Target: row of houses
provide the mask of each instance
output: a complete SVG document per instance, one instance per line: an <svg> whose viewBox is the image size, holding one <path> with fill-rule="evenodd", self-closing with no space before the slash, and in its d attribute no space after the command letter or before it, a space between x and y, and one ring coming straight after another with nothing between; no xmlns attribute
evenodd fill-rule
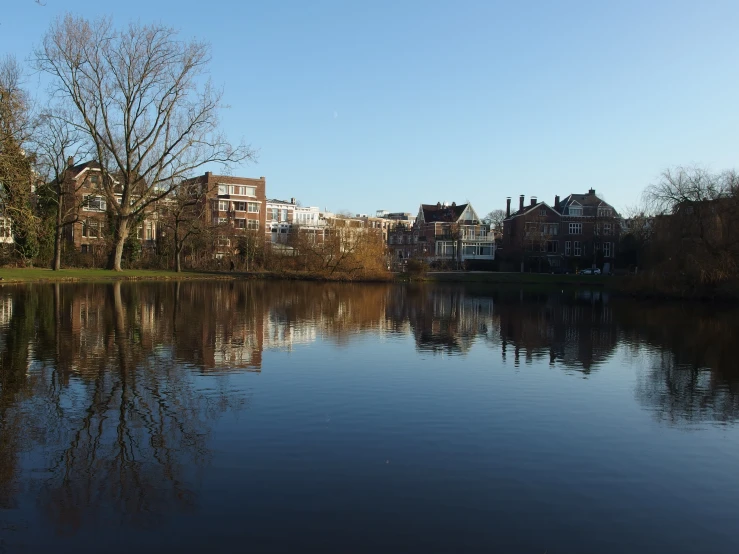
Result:
<svg viewBox="0 0 739 554"><path fill-rule="evenodd" d="M532 197L528 205L521 194L517 211L511 211L511 197L507 198L505 220L496 230L489 221L484 221L470 203L452 203L420 204L417 214L380 210L373 216L365 214L335 214L314 206L302 206L295 198L279 199L268 197L266 177L252 178L206 173L186 181L190 190L197 191L198 207L193 212L209 226L222 232L224 236L216 242L213 253L218 259L233 253L233 237L245 233L260 236L270 248L290 252L295 235L301 234L312 242L323 242L330 233L347 231L375 233L387 247L389 265L401 269L410 259L421 259L436 266L478 268L491 267L496 256L512 270L537 269L573 269L597 264L607 270L613 265L621 227L619 214L592 189L584 194L571 194L563 199L556 195L552 205ZM108 200L100 165L92 160L76 165L71 157L68 162L65 201L69 210L76 211L76 222L65 227L64 239L68 247L82 254L105 250L109 233ZM133 231L144 248L153 247L167 235L162 216L167 210L169 200L165 198L148 209ZM0 221L0 240L12 243L12 232L8 220Z"/></svg>

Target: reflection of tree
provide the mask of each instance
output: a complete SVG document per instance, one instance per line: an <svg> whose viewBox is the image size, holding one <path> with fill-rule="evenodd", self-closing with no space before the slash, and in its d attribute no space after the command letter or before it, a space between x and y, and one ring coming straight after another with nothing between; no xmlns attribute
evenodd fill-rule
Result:
<svg viewBox="0 0 739 554"><path fill-rule="evenodd" d="M700 305L659 304L649 306L621 303L616 309L616 315L622 323L622 340L636 349L637 353L644 353L645 374L640 375L636 395L639 401L652 410L659 419L675 422L680 420L695 421L711 420L722 421L736 420L739 416L739 373L735 353L736 331L739 327L739 314Z"/></svg>

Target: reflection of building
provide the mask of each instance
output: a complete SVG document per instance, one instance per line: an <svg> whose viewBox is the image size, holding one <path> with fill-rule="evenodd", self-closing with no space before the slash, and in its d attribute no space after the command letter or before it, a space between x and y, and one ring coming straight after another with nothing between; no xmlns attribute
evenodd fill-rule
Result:
<svg viewBox="0 0 739 554"><path fill-rule="evenodd" d="M488 330L493 327L493 301L491 297L470 295L463 287L431 287L421 288L411 297L405 300L409 302L407 315L418 349L435 352L464 353L469 351L473 343L478 337L487 336Z"/></svg>
<svg viewBox="0 0 739 554"><path fill-rule="evenodd" d="M589 298L573 300L559 295L521 295L517 299L513 296L506 301L498 302L496 312L500 318L500 328L503 358L507 358L511 346L517 363L523 355L528 363L534 359L549 359L551 363L559 361L567 367L588 373L612 355L618 340L618 333L607 298Z"/></svg>

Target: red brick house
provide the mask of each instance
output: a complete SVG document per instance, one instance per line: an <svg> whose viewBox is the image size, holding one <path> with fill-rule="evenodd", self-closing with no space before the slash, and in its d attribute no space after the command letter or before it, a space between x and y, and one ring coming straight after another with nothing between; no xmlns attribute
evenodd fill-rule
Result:
<svg viewBox="0 0 739 554"><path fill-rule="evenodd" d="M520 195L518 211L511 212L511 199L508 197L504 227L501 258L516 270L547 271L557 268L567 271L574 271L594 266L607 271L613 270L620 231L620 217L614 208L597 196L594 189L590 189L586 194L571 194L562 200L557 195L552 206L532 196L529 204L525 206L524 195Z"/></svg>

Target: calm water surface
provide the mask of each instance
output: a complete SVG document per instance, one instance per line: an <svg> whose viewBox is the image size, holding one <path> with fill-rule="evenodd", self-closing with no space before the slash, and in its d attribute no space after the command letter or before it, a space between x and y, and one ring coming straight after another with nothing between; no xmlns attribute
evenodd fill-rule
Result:
<svg viewBox="0 0 739 554"><path fill-rule="evenodd" d="M524 292L449 286L398 286L186 282L150 284L50 285L0 288L0 552L348 552L700 553L739 552L739 375L737 357L739 314L712 306L637 303L586 291Z"/></svg>

